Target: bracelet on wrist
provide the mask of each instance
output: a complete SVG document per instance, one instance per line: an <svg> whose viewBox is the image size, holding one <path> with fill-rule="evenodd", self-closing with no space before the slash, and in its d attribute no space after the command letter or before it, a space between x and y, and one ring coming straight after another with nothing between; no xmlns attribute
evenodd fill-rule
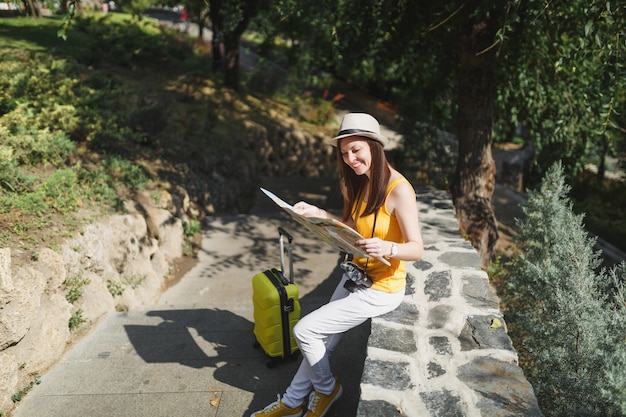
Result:
<svg viewBox="0 0 626 417"><path fill-rule="evenodd" d="M397 257L398 251L399 249L397 244L392 242L391 245L389 258L394 258L396 255Z"/></svg>

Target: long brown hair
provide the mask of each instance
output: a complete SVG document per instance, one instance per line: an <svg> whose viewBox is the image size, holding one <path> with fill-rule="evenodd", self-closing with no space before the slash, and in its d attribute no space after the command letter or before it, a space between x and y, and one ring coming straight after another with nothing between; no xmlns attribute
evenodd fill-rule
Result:
<svg viewBox="0 0 626 417"><path fill-rule="evenodd" d="M356 215L353 210L356 201L363 198L367 187L369 187L369 195L363 216L373 213L377 210L384 204L387 187L391 174L390 166L387 160L381 143L366 137L359 137L368 143L372 155L369 181L367 175L357 175L351 167L344 162L341 152L340 143L337 144L336 153L338 165L339 181L344 201L343 216L344 221Z"/></svg>

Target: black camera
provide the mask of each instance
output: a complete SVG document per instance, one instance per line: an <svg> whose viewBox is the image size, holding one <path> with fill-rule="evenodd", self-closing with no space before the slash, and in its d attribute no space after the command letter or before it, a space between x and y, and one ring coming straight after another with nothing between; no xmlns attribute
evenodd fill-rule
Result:
<svg viewBox="0 0 626 417"><path fill-rule="evenodd" d="M348 279L344 284L344 288L351 292L355 292L359 287L363 287L367 288L371 287L373 282L367 275L365 271L352 262L346 261L340 264L341 269L343 270Z"/></svg>

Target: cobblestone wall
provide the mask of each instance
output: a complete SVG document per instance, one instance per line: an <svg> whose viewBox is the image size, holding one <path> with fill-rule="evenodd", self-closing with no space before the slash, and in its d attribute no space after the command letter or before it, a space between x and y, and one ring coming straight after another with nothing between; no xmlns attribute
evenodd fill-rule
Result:
<svg viewBox="0 0 626 417"><path fill-rule="evenodd" d="M430 189L417 190L425 249L425 255L421 261L408 265L408 286L403 304L394 312L373 320L361 386L362 393L357 416L364 417L403 415L408 417L515 416L542 416L532 387L528 382L518 364L518 358L507 333L505 320L499 310L499 300L489 282L487 274L480 269L480 259L475 250L459 234L452 202L446 192Z"/></svg>

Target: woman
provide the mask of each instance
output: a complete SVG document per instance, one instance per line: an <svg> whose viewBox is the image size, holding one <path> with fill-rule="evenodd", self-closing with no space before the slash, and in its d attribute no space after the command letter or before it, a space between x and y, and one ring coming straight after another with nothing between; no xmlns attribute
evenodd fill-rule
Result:
<svg viewBox="0 0 626 417"><path fill-rule="evenodd" d="M344 117L338 135L330 141L336 149L341 189L344 199L343 215L338 217L308 203L300 202L293 206L296 212L308 217L334 218L354 228L365 238L356 242L370 257L354 257L353 263L367 274L367 282L358 283L350 280L348 272L344 274L329 303L303 317L294 328L294 335L303 356L302 362L285 394L263 410L253 413L250 417L300 417L305 407L305 400L309 395L306 417L323 417L342 393L342 387L331 372L329 358L344 333L371 318L390 312L400 305L405 293L406 273L404 261L416 261L422 257L423 248L414 189L403 176L389 165L383 150L388 141L380 132L379 124L372 116L362 113L350 113ZM376 258L388 259L389 266Z"/></svg>

